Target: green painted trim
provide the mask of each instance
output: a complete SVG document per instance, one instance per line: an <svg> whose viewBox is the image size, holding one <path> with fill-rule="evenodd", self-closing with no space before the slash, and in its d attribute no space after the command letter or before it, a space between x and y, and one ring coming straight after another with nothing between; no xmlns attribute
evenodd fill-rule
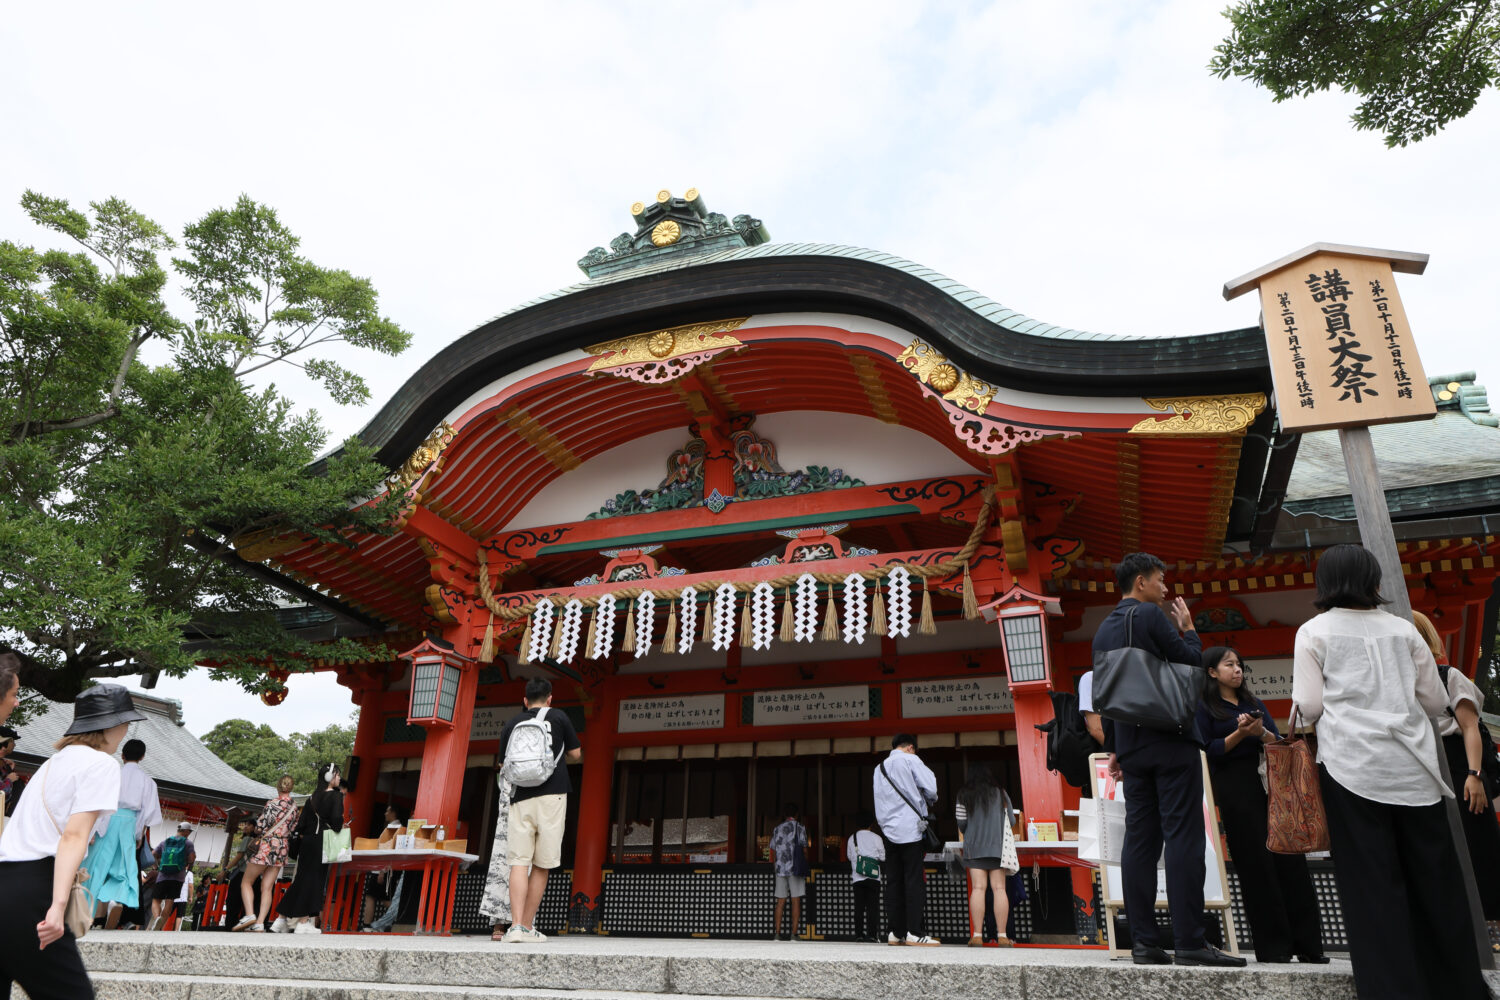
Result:
<svg viewBox="0 0 1500 1000"><path fill-rule="evenodd" d="M921 515L921 510L914 505L899 504L872 508L822 513L775 519L714 525L701 528L677 529L588 541L545 546L537 550L538 557L611 548L633 548L651 544L663 544L686 539L705 538L818 525L844 521L852 521L883 517Z"/></svg>

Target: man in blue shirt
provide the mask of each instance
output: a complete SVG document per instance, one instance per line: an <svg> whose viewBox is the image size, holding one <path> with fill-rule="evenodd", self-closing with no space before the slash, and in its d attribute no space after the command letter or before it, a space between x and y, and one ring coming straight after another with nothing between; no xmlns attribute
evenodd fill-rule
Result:
<svg viewBox="0 0 1500 1000"><path fill-rule="evenodd" d="M938 797L935 775L916 754L915 738L908 734L893 736L891 753L874 771L873 792L878 822L885 841L886 911L890 925L888 943L894 945L936 946L941 942L925 933L924 832L931 807Z"/></svg>
<svg viewBox="0 0 1500 1000"><path fill-rule="evenodd" d="M1126 800L1126 828L1121 860L1122 894L1133 942L1133 961L1137 964L1171 964L1173 960L1161 946L1155 917L1156 865L1165 845L1167 893L1175 941L1175 963L1181 965L1240 967L1246 962L1206 944L1202 921L1206 842L1202 804L1203 790L1198 738L1110 720L1105 712L1105 748L1110 754L1110 772L1124 780ZM1096 665L1103 653L1132 646L1172 662L1198 664L1202 646L1183 598L1169 602L1163 561L1146 552L1126 555L1116 569L1116 582L1122 599L1097 630L1092 647Z"/></svg>

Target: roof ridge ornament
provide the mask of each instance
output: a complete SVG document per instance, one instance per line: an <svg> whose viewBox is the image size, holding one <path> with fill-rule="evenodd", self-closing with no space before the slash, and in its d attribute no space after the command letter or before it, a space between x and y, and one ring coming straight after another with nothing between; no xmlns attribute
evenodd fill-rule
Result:
<svg viewBox="0 0 1500 1000"><path fill-rule="evenodd" d="M679 198L666 189L659 191L652 202L637 201L630 208L637 227L634 233L621 233L610 241L609 250L596 246L578 261L578 266L591 278L619 272L656 259L663 253L704 252L752 247L769 241L769 234L761 220L746 214L737 215L731 220L719 213L709 212L696 188L690 188Z"/></svg>

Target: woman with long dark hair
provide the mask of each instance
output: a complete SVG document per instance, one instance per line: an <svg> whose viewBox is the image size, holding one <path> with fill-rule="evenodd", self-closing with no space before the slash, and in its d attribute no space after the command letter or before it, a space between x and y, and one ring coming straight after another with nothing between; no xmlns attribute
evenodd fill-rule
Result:
<svg viewBox="0 0 1500 1000"><path fill-rule="evenodd" d="M1198 728L1205 741L1214 796L1224 828L1251 929L1257 961L1269 963L1290 963L1294 957L1305 963L1324 964L1329 961L1323 952L1318 904L1304 856L1273 854L1267 850L1267 794L1261 778L1264 744L1280 737L1277 727L1264 703L1251 692L1245 678L1248 668L1236 650L1219 645L1202 651L1204 689L1197 713Z"/></svg>
<svg viewBox="0 0 1500 1000"><path fill-rule="evenodd" d="M985 765L970 765L967 781L956 797L955 814L962 844L963 862L969 873L970 889L971 946L982 946L986 888L992 891L992 910L997 930L997 942L1000 947L1011 947L1011 942L1006 933L1009 908L1005 879L1019 870L1012 829L1012 807L1007 793L998 786L989 767Z"/></svg>
<svg viewBox="0 0 1500 1000"><path fill-rule="evenodd" d="M1363 1000L1488 1000L1490 994L1482 975L1459 856L1450 836L1443 797L1450 795L1432 722L1446 715L1447 704L1432 654L1412 623L1380 610L1381 568L1373 555L1358 545L1331 546L1318 561L1315 573L1319 614L1299 628L1295 644L1293 700L1301 718L1316 724L1320 781L1357 994Z"/></svg>
<svg viewBox="0 0 1500 1000"><path fill-rule="evenodd" d="M344 796L340 787L341 775L337 764L320 765L316 789L302 808L295 830L300 837L300 845L297 850L297 869L292 883L277 906L279 916L272 926L272 931L311 934L321 933L315 921L324 907L326 868L323 858L322 834L324 830L342 831L344 819Z"/></svg>

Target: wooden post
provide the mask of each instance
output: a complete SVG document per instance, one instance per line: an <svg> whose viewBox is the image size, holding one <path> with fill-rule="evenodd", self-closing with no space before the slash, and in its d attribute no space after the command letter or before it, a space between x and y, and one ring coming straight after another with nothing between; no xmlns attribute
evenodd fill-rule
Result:
<svg viewBox="0 0 1500 1000"><path fill-rule="evenodd" d="M1368 426L1341 428L1339 435L1356 512L1362 545L1375 556L1381 567L1382 582L1381 595L1389 601L1391 612L1409 621L1412 611L1389 512ZM1494 968L1494 958L1456 798L1449 794L1443 798L1451 838L1463 872L1469 910L1481 967L1487 970ZM1435 722L1431 722L1438 751L1437 773L1449 791L1447 762L1442 753L1442 741Z"/></svg>

